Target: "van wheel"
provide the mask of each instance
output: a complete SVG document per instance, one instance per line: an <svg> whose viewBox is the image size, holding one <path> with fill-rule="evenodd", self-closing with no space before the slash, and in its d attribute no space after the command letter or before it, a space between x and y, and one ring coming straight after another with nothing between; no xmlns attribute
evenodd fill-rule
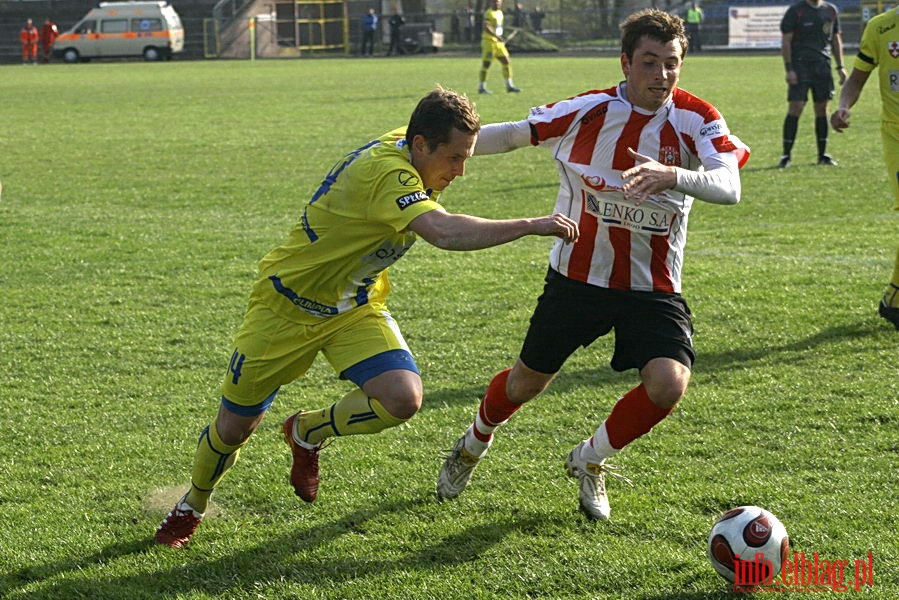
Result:
<svg viewBox="0 0 899 600"><path fill-rule="evenodd" d="M73 48L68 48L63 52L63 56L64 62L71 64L77 63L80 57L78 51Z"/></svg>
<svg viewBox="0 0 899 600"><path fill-rule="evenodd" d="M144 49L143 56L146 61L159 61L161 58L161 54L157 48L151 46Z"/></svg>

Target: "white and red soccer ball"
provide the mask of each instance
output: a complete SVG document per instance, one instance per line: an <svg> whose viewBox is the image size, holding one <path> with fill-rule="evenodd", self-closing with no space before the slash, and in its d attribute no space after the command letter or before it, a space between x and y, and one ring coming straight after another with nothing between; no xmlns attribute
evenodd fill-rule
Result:
<svg viewBox="0 0 899 600"><path fill-rule="evenodd" d="M745 567L751 562L759 566L752 571L762 579L772 579L778 576L789 552L789 538L785 528L778 518L768 511L756 506L742 506L726 512L716 521L708 537L707 553L712 566L719 574L730 582L740 584L739 575L749 572ZM763 570L759 574L759 567Z"/></svg>

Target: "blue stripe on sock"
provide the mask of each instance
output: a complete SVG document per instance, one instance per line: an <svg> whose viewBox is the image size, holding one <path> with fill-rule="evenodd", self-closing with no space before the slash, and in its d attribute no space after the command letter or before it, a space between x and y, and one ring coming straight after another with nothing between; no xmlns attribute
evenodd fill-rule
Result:
<svg viewBox="0 0 899 600"><path fill-rule="evenodd" d="M352 425L378 418L377 414L374 412L368 412L362 413L352 414L348 420L347 424Z"/></svg>

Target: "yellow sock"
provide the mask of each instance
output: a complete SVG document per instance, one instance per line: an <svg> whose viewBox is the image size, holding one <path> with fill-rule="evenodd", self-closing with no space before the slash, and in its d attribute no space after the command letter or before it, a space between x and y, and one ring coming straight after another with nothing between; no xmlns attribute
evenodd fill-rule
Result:
<svg viewBox="0 0 899 600"><path fill-rule="evenodd" d="M215 421L201 432L194 458L191 481L191 488L187 495L186 500L196 512L205 512L211 495L215 487L225 474L236 461L243 444L236 446L230 446L221 441L217 433Z"/></svg>
<svg viewBox="0 0 899 600"><path fill-rule="evenodd" d="M393 416L385 409L377 399L368 397L361 389L356 389L328 408L304 413L300 416L296 431L302 440L311 444L318 444L328 437L378 433L385 429L396 426L406 421Z"/></svg>
<svg viewBox="0 0 899 600"><path fill-rule="evenodd" d="M504 78L508 80L512 78L512 73L511 64L504 64L506 65L502 65L502 69Z"/></svg>
<svg viewBox="0 0 899 600"><path fill-rule="evenodd" d="M891 281L884 295L884 299L888 306L893 307L899 307L899 250L897 250L897 254Z"/></svg>

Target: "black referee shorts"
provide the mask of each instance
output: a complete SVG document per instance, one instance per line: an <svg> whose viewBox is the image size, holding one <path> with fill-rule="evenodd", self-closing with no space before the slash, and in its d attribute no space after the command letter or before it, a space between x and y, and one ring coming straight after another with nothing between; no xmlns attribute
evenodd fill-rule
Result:
<svg viewBox="0 0 899 600"><path fill-rule="evenodd" d="M610 364L614 370L642 369L651 359L663 357L674 359L690 368L696 358L692 343L693 330L690 310L685 300L678 294L616 290L591 285L566 278L554 270L548 269L544 291L540 296L522 347L520 358L527 367L539 372L549 374L558 372L569 356L580 346L587 347L598 338L615 329L615 348Z"/></svg>
<svg viewBox="0 0 899 600"><path fill-rule="evenodd" d="M798 84L788 86L788 101L807 101L809 89L812 93L813 102L829 101L833 98L835 89L833 75L830 69L830 61L794 61L793 68L797 75Z"/></svg>

